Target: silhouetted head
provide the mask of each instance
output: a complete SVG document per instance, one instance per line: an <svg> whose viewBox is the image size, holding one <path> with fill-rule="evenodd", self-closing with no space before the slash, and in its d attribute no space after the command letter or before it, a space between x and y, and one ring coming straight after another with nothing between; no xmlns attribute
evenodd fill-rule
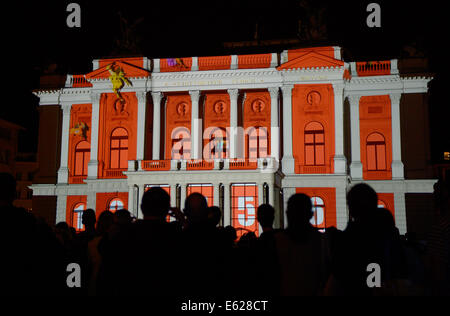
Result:
<svg viewBox="0 0 450 316"><path fill-rule="evenodd" d="M92 229L94 229L96 221L96 215L94 210L92 209L87 209L83 211L82 218L82 222L85 227L87 230Z"/></svg>
<svg viewBox="0 0 450 316"><path fill-rule="evenodd" d="M286 213L288 221L288 228L303 227L310 225L310 219L313 217L311 198L305 194L298 193L291 196L288 201Z"/></svg>
<svg viewBox="0 0 450 316"><path fill-rule="evenodd" d="M229 225L224 228L224 232L227 237L230 241L234 242L237 238L237 234L236 230L233 226Z"/></svg>
<svg viewBox="0 0 450 316"><path fill-rule="evenodd" d="M444 216L449 214L450 212L450 183L447 179L447 181L439 180L438 182L433 185L434 189L433 196L435 207L438 212L438 214Z"/></svg>
<svg viewBox="0 0 450 316"><path fill-rule="evenodd" d="M360 220L363 216L368 214L372 211L377 209L378 199L377 195L374 189L368 185L364 183L360 183L355 185L351 188L347 194L347 202L349 209L349 213L350 217L356 221Z"/></svg>
<svg viewBox="0 0 450 316"><path fill-rule="evenodd" d="M211 227L215 227L220 223L221 215L221 210L219 207L215 206L212 206L207 208L208 216L208 222L213 226Z"/></svg>
<svg viewBox="0 0 450 316"><path fill-rule="evenodd" d="M111 211L107 210L102 212L99 216L96 229L98 234L102 235L108 232L112 226L114 222L114 215Z"/></svg>
<svg viewBox="0 0 450 316"><path fill-rule="evenodd" d="M269 204L262 204L258 207L257 212L257 219L262 228L272 228L274 220L275 212L274 208Z"/></svg>
<svg viewBox="0 0 450 316"><path fill-rule="evenodd" d="M200 223L206 223L208 219L208 210L206 198L202 194L198 193L192 193L186 198L184 212L187 218L188 222L197 224Z"/></svg>
<svg viewBox="0 0 450 316"><path fill-rule="evenodd" d="M132 219L131 215L129 211L125 209L118 209L114 214L114 222L120 225L125 225L131 223Z"/></svg>
<svg viewBox="0 0 450 316"><path fill-rule="evenodd" d="M170 197L168 193L163 189L159 187L152 187L144 193L142 200L141 207L144 217L155 217L164 220L168 213L170 206Z"/></svg>
<svg viewBox="0 0 450 316"><path fill-rule="evenodd" d="M16 187L16 181L14 177L10 174L5 172L1 172L3 173L0 173L0 206L12 205L13 202L15 197Z"/></svg>

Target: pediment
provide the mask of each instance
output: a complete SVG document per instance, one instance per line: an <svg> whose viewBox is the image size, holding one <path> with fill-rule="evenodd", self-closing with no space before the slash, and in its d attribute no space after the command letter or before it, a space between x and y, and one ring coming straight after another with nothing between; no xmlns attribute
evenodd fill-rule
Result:
<svg viewBox="0 0 450 316"><path fill-rule="evenodd" d="M304 54L281 65L276 70L282 70L302 68L317 68L315 67L324 68L339 67L344 66L344 62L340 60L312 51Z"/></svg>
<svg viewBox="0 0 450 316"><path fill-rule="evenodd" d="M133 64L122 61L110 61L112 62L91 72L85 75L86 79L90 80L95 79L105 79L110 77L110 73L107 66L114 64L115 67L119 67L123 70L125 77L129 78L136 77L146 77L151 73L147 70Z"/></svg>

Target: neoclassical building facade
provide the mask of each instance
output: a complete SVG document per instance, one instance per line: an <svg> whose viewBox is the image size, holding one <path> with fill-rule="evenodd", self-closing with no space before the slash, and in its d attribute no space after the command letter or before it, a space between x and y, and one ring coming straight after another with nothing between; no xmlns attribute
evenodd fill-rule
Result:
<svg viewBox="0 0 450 316"><path fill-rule="evenodd" d="M142 218L139 201L147 188L154 186L163 187L170 195L172 206L182 206L187 195L198 191L206 196L209 205L218 205L223 211L222 224L256 232L260 229L256 220L256 209L259 204L270 203L276 208L275 227L285 227L286 221L284 209L288 198L297 191L311 196L314 206L313 225L322 228L333 226L343 230L349 220L345 194L354 183L367 182L378 192L380 205L390 210L401 233L407 232L407 213L405 195L411 193L425 194L432 192L435 179L405 177L405 167L402 158L401 106L408 107L408 95L426 95L431 77L400 75L397 60L362 62L343 62L340 47L313 47L266 54L154 59L142 58L94 59L92 72L80 75L67 75L65 86L57 89L39 89L34 92L40 99L40 107L57 107L61 112L58 139L58 169L55 183L36 183L31 186L35 197L56 196L56 222L65 221L77 229L82 229L80 216L85 208L93 208L98 212L127 208L136 218Z"/></svg>

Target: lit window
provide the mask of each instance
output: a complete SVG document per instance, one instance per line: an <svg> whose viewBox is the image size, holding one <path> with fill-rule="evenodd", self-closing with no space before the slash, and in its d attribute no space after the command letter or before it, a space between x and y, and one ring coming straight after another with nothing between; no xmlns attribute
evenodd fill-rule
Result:
<svg viewBox="0 0 450 316"><path fill-rule="evenodd" d="M258 205L258 201L257 186L254 184L233 184L231 192L232 204L232 225L237 231L238 237L245 233L249 231L253 232L258 236L258 223L256 217L256 210Z"/></svg>
<svg viewBox="0 0 450 316"><path fill-rule="evenodd" d="M73 209L72 216L72 227L73 227L77 230L75 231L80 231L84 230L83 224L82 221L82 217L83 213L86 208L86 205L83 203L77 203Z"/></svg>
<svg viewBox="0 0 450 316"><path fill-rule="evenodd" d="M90 144L86 141L82 141L77 144L75 148L74 167L74 175L77 176L83 176L87 175L88 161L89 163L90 155Z"/></svg>
<svg viewBox="0 0 450 316"><path fill-rule="evenodd" d="M324 229L326 228L325 211L325 205L323 199L319 197L311 197L313 216L310 221L310 222L313 226L317 228Z"/></svg>
<svg viewBox="0 0 450 316"><path fill-rule="evenodd" d="M187 188L187 196L188 196L193 193L197 193L196 192L201 194L206 198L208 206L213 206L213 188L212 184L189 184Z"/></svg>
<svg viewBox="0 0 450 316"><path fill-rule="evenodd" d="M311 122L306 125L304 134L305 138L305 165L313 165L317 166L325 164L325 143L324 128L320 123L316 122Z"/></svg>
<svg viewBox="0 0 450 316"><path fill-rule="evenodd" d="M444 160L450 160L450 152L444 152Z"/></svg>
<svg viewBox="0 0 450 316"><path fill-rule="evenodd" d="M109 211L114 212L112 213L116 212L116 211L124 208L124 204L122 200L118 198L115 198L111 200L109 206Z"/></svg>
<svg viewBox="0 0 450 316"><path fill-rule="evenodd" d="M378 200L378 204L377 207L380 208L387 208L385 202L381 201L383 200Z"/></svg>
<svg viewBox="0 0 450 316"><path fill-rule="evenodd" d="M386 170L386 145L385 140L382 134L378 133L371 133L367 138L366 144L367 154L367 170L372 171L379 171Z"/></svg>
<svg viewBox="0 0 450 316"><path fill-rule="evenodd" d="M110 165L111 169L126 169L128 166L128 135L127 131L123 128L116 128L111 135L111 144L110 159L111 157Z"/></svg>
<svg viewBox="0 0 450 316"><path fill-rule="evenodd" d="M247 134L247 156L249 159L264 158L268 156L268 135L267 128L263 127L251 127L249 132Z"/></svg>
<svg viewBox="0 0 450 316"><path fill-rule="evenodd" d="M170 195L171 191L170 190L170 185L163 184L159 185L147 184L146 186L145 184L145 189L143 190L148 191L150 188L155 187L159 187L161 188ZM168 222L176 221L176 218L173 217L169 215L167 215L166 220Z"/></svg>

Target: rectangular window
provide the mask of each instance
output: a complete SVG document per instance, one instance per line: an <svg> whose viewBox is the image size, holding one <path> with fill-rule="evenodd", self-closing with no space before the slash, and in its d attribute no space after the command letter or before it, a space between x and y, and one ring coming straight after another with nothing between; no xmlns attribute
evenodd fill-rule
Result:
<svg viewBox="0 0 450 316"><path fill-rule="evenodd" d="M231 188L231 207L232 225L237 231L238 238L239 237L250 231L255 233L258 237L258 227L259 227L256 216L256 212L258 204L258 189L256 184L252 183L244 183L242 184L233 184Z"/></svg>
<svg viewBox="0 0 450 316"><path fill-rule="evenodd" d="M196 192L202 194L207 200L208 207L214 205L213 202L213 194L214 196L213 189L213 185L211 184L188 184L187 189L187 195L185 196L189 196L191 194Z"/></svg>

